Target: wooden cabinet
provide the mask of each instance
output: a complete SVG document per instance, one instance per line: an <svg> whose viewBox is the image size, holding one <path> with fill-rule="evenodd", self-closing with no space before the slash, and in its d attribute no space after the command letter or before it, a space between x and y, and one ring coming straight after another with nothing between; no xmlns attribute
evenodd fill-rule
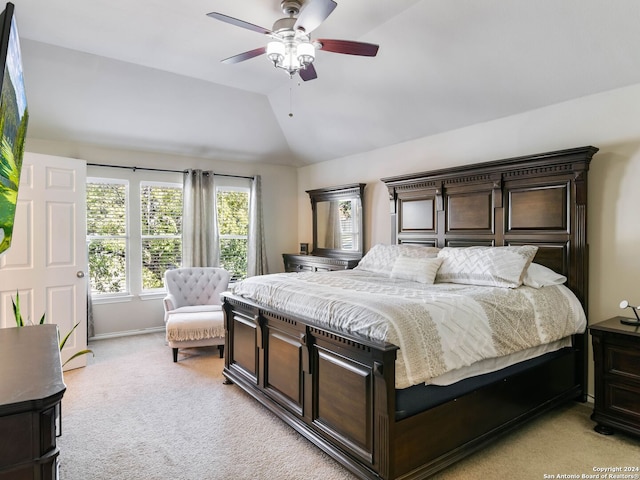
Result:
<svg viewBox="0 0 640 480"><path fill-rule="evenodd" d="M307 255L289 254L283 254L283 258L286 272L305 272L328 271L351 269L358 265L359 259L334 257L328 256Z"/></svg>
<svg viewBox="0 0 640 480"><path fill-rule="evenodd" d="M616 429L625 431L633 434L640 435L640 327L629 326L620 323L621 316L590 326L593 344L595 368L595 405L592 419L597 422L595 430L603 434L612 434Z"/></svg>
<svg viewBox="0 0 640 480"><path fill-rule="evenodd" d="M37 325L17 328L8 328L0 329L0 480L54 480L58 478L58 460L59 450L56 444L56 439L60 432L60 403L66 388L63 379L58 343L57 327L53 325Z"/></svg>

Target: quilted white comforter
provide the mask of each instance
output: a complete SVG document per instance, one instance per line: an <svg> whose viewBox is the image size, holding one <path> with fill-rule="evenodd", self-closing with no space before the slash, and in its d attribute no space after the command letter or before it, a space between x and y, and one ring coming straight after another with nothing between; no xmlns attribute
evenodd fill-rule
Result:
<svg viewBox="0 0 640 480"><path fill-rule="evenodd" d="M387 341L399 347L396 363L396 388L405 388L414 384L427 383L432 379L482 360L500 357L561 339L586 329L586 319L580 303L570 290L563 286L550 286L538 289L523 286L515 289L442 283L427 285L356 270L338 272L273 274L249 278L234 285L234 293L282 312L313 319L328 326L337 327L375 339Z"/></svg>

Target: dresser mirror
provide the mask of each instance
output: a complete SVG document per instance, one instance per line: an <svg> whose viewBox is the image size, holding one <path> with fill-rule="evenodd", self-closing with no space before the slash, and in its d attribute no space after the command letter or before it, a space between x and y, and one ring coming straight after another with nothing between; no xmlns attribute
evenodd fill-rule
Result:
<svg viewBox="0 0 640 480"><path fill-rule="evenodd" d="M347 185L311 190L307 191L310 197L312 208L313 230L313 255L346 258L361 258L363 253L364 220L363 199L365 184L351 184Z"/></svg>

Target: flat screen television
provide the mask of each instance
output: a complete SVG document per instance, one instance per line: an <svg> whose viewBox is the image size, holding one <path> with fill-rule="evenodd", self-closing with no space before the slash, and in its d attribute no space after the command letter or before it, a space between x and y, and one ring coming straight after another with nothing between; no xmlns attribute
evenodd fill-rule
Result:
<svg viewBox="0 0 640 480"><path fill-rule="evenodd" d="M0 16L0 64L3 68L3 72L0 78L1 85L0 110L0 254L8 249L11 245L20 177L24 152L24 146L28 121L28 112L23 75L22 61L18 34L14 13L14 7L13 3L7 3L5 9Z"/></svg>

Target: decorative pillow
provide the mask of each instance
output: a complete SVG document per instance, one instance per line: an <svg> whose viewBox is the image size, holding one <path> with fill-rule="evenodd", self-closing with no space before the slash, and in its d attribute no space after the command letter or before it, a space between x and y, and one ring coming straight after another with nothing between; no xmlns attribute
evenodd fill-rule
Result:
<svg viewBox="0 0 640 480"><path fill-rule="evenodd" d="M437 274L435 282L442 282L515 288L521 285L525 274L537 251L538 247L530 245L522 246L486 247L479 247L456 248L446 247L440 250L438 257L444 260Z"/></svg>
<svg viewBox="0 0 640 480"><path fill-rule="evenodd" d="M427 284L433 284L438 270L443 260L439 258L429 258L425 257L421 258L417 258L401 255L396 260L392 269L390 276L392 278L402 279Z"/></svg>
<svg viewBox="0 0 640 480"><path fill-rule="evenodd" d="M567 281L566 277L542 265L534 263L530 263L523 280L523 284L535 288L540 288L546 286L563 284Z"/></svg>
<svg viewBox="0 0 640 480"><path fill-rule="evenodd" d="M397 244L389 245L377 244L372 247L360 261L356 269L368 271L375 273L390 275L397 258L401 255L413 258L436 258L439 249L435 247L426 247L417 245Z"/></svg>

